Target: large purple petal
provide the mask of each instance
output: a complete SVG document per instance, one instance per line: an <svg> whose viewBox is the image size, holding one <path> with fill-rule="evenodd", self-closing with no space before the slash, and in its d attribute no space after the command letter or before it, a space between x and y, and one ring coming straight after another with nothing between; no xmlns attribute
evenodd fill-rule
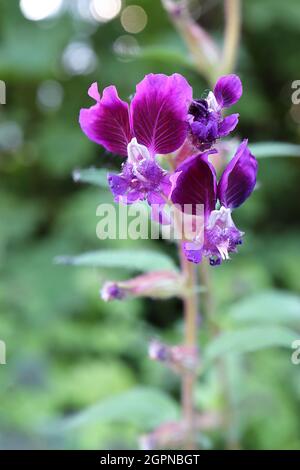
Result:
<svg viewBox="0 0 300 470"><path fill-rule="evenodd" d="M180 205L183 210L185 205L191 205L192 213L198 214L202 211L197 210L197 205L200 204L204 205L204 213L206 217L209 216L210 212L215 209L217 187L215 170L213 166L208 160L209 151L202 154L192 157L185 161L178 169L175 174L175 178L176 180L171 195L172 203Z"/></svg>
<svg viewBox="0 0 300 470"><path fill-rule="evenodd" d="M218 197L222 205L225 207L233 209L239 207L251 194L255 186L256 182L257 168L258 166L256 158L252 155L247 145L249 140L244 139L238 148L234 156L225 169L219 182L218 187Z"/></svg>
<svg viewBox="0 0 300 470"><path fill-rule="evenodd" d="M106 148L110 152L125 156L127 155L127 145L130 141L132 136L131 134L129 116L129 108L127 103L121 100L118 96L117 90L114 86L110 86L104 89L102 99L99 95L96 82L91 86L88 92L91 97L97 101L96 104L87 109L81 109L79 120L81 128L88 138Z"/></svg>
<svg viewBox="0 0 300 470"><path fill-rule="evenodd" d="M218 103L221 107L229 107L236 103L240 98L242 94L242 84L240 78L236 75L233 74L220 77L217 82L214 89L214 94L216 99Z"/></svg>
<svg viewBox="0 0 300 470"><path fill-rule="evenodd" d="M152 154L160 153L165 154L175 151L182 145L187 135L187 125L186 121L188 109L192 98L192 89L185 79L179 74L175 74L168 76L161 74L149 74L136 86L136 93L132 101L131 108L131 117L134 134L137 139L138 143L146 146Z"/></svg>

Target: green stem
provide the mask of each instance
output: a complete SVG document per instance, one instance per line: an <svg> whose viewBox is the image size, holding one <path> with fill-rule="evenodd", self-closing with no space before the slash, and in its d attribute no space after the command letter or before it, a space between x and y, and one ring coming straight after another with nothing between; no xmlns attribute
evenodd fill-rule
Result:
<svg viewBox="0 0 300 470"><path fill-rule="evenodd" d="M241 21L241 4L240 0L224 0L225 18L225 27L224 40L223 55L221 71L222 74L227 74L232 73L235 67L237 56L239 41L240 37Z"/></svg>
<svg viewBox="0 0 300 470"><path fill-rule="evenodd" d="M220 387L223 398L223 426L225 433L226 449L235 449L239 448L239 444L235 438L233 439L232 427L233 423L232 417L233 417L232 401L231 397L230 380L228 373L226 360L222 357L217 360L216 366ZM207 260L203 260L199 267L200 273L200 283L205 286L205 291L203 295L203 308L209 332L212 339L216 337L220 332L220 328L215 318L216 312L216 308L213 295L213 287L210 267Z"/></svg>
<svg viewBox="0 0 300 470"><path fill-rule="evenodd" d="M216 78L215 69L221 58L221 51L212 37L204 28L191 17L188 7L189 0L182 0L180 3L173 0L162 0L162 4L168 13L170 18L186 45L189 51L195 68L199 73L205 77L210 84L214 84Z"/></svg>
<svg viewBox="0 0 300 470"><path fill-rule="evenodd" d="M181 247L180 248L181 267L186 281L186 292L183 299L184 307L184 325L185 329L184 336L184 344L189 348L197 348L197 296L195 287L196 285L196 273L194 265L188 261L186 259ZM182 380L182 408L183 418L186 430L186 450L192 450L196 448L195 435L195 417L194 394L194 390L196 379L196 371L187 371L183 373Z"/></svg>

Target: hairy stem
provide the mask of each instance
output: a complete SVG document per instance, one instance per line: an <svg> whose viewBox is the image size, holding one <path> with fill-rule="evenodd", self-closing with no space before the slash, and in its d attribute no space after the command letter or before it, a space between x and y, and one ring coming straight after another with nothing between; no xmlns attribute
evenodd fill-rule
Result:
<svg viewBox="0 0 300 470"><path fill-rule="evenodd" d="M210 271L211 267L210 267L207 259L203 259L199 267L201 284L205 289L202 296L203 305L203 309L211 336L213 337L218 334L219 330L218 326L215 321L215 303L212 291L213 288L212 283L211 275Z"/></svg>
<svg viewBox="0 0 300 470"><path fill-rule="evenodd" d="M224 0L225 16L225 25L224 42L223 53L222 68L221 73L224 74L232 73L235 67L237 56L240 35L241 23L241 4L240 0Z"/></svg>
<svg viewBox="0 0 300 470"><path fill-rule="evenodd" d="M216 364L217 372L219 380L220 388L223 398L223 416L222 421L225 432L226 449L236 449L240 447L236 437L231 437L235 434L232 431L234 410L232 408L231 390L230 383L230 378L228 375L227 364L225 358L220 357ZM210 266L208 264L207 260L203 260L199 267L200 277L200 281L203 286L205 286L205 291L203 294L203 308L208 329L211 339L215 338L220 332L220 328L216 320L216 308L214 300Z"/></svg>
<svg viewBox="0 0 300 470"><path fill-rule="evenodd" d="M189 348L197 348L197 330L198 316L196 286L196 273L194 265L188 261L186 259L181 247L180 246L181 268L186 280L186 292L183 300L184 304L184 313L185 339L184 337L185 346ZM195 435L195 419L194 396L194 389L196 378L196 371L186 371L182 377L182 408L183 418L186 430L186 440L185 444L188 451L196 448Z"/></svg>
<svg viewBox="0 0 300 470"><path fill-rule="evenodd" d="M173 1L175 0L162 0L162 3L165 9L168 13L171 20L189 50L193 64L197 71L206 78L209 83L214 84L216 77L215 72L216 64L219 64L221 56L221 51L211 35L198 23L194 20L189 11L189 0Z"/></svg>

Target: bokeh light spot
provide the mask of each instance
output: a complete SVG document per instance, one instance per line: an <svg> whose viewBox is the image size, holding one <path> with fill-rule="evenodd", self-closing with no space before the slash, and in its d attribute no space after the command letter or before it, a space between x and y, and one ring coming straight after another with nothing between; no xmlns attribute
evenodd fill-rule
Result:
<svg viewBox="0 0 300 470"><path fill-rule="evenodd" d="M123 35L116 39L116 40L113 45L113 49L116 54L117 54L122 61L129 61L133 58L139 53L140 49L139 44L136 38L130 35Z"/></svg>
<svg viewBox="0 0 300 470"><path fill-rule="evenodd" d="M0 124L0 151L12 151L16 150L22 146L23 142L23 132L19 124L14 121L7 121Z"/></svg>
<svg viewBox="0 0 300 470"><path fill-rule="evenodd" d="M33 21L37 21L42 20L55 15L59 12L63 4L63 0L20 0L20 7L21 11L25 18Z"/></svg>
<svg viewBox="0 0 300 470"><path fill-rule="evenodd" d="M56 110L61 106L63 98L63 88L60 83L54 80L46 80L39 85L37 92L37 101L40 107L47 110Z"/></svg>
<svg viewBox="0 0 300 470"><path fill-rule="evenodd" d="M146 12L142 7L135 5L130 5L123 10L121 17L121 23L123 27L127 32L135 34L140 32L146 27L148 18Z"/></svg>
<svg viewBox="0 0 300 470"><path fill-rule="evenodd" d="M69 74L74 75L86 75L94 71L97 65L97 58L95 53L91 46L86 42L81 41L77 41L69 44L63 53L62 61L65 69Z"/></svg>
<svg viewBox="0 0 300 470"><path fill-rule="evenodd" d="M102 22L107 22L111 20L117 16L120 12L122 7L122 0L92 0L90 6L90 10L93 16L97 21Z"/></svg>

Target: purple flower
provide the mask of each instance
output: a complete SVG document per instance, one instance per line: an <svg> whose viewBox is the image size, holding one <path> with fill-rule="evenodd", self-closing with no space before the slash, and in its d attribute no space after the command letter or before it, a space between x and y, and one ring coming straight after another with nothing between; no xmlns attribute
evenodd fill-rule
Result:
<svg viewBox="0 0 300 470"><path fill-rule="evenodd" d="M189 118L190 136L192 144L201 151L211 148L218 138L227 136L237 126L239 114L232 114L224 118L222 116L222 110L235 104L240 98L242 94L242 85L238 76L234 75L228 75L219 78L216 84L213 92L210 91L206 99L195 99L191 104L189 110L190 120Z"/></svg>
<svg viewBox="0 0 300 470"><path fill-rule="evenodd" d="M120 202L130 204L138 200L147 200L149 204L165 204L165 198L170 194L171 184L169 174L157 164L155 158L151 157L148 149L144 146L137 143L136 138L133 138L127 147L128 151L128 158L122 167L122 171L119 175L113 174L108 174L108 181L116 202Z"/></svg>
<svg viewBox="0 0 300 470"><path fill-rule="evenodd" d="M229 253L236 252L238 245L242 243L243 234L234 224L231 215L232 210L240 206L251 195L256 183L257 161L248 148L248 141L244 140L238 148L234 156L225 169L218 184L214 167L208 160L209 152L192 157L184 162L178 169L176 175L176 181L172 190L171 197L172 202L183 208L186 203L193 206L193 213L197 213L197 205L204 204L204 235L200 234L190 241L184 243L184 251L188 260L195 263L201 262L203 256L208 257L212 265L220 264L224 260L229 258ZM216 210L217 198L222 206Z"/></svg>
<svg viewBox="0 0 300 470"><path fill-rule="evenodd" d="M185 79L179 74L168 76L161 74L149 74L136 86L136 92L130 105L119 98L116 88L112 86L105 88L101 99L96 82L91 86L88 93L97 103L87 109L81 109L79 120L82 130L89 138L111 152L129 157L123 165L121 173L117 175L113 174L108 175L109 184L116 200L128 203L146 199L151 204L165 202L165 196L168 196L170 189L169 175L156 163L155 154L168 154L178 149L186 139L188 130L187 119L188 108L192 100L192 89Z"/></svg>

